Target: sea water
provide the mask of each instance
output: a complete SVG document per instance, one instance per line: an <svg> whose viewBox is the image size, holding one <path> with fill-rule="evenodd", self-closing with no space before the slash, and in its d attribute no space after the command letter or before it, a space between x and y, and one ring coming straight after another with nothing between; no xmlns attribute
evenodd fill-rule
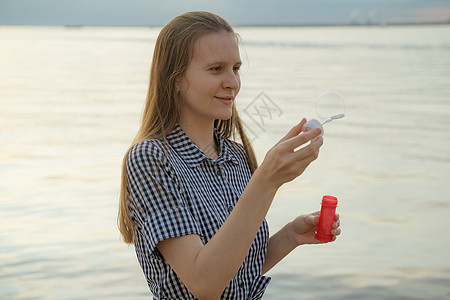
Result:
<svg viewBox="0 0 450 300"><path fill-rule="evenodd" d="M334 243L299 247L268 273L272 278L264 299L378 299L382 298L439 299L450 297L450 262L449 258L450 198L447 190L450 167L450 25L435 26L333 27L270 27L236 28L241 36L242 88L236 102L261 164L266 152L303 117L315 119L314 101L323 91L336 91L346 100L346 118L327 124L320 156L300 177L280 189L267 216L272 234L298 215L319 210L322 196L328 194L338 197L342 234ZM147 299L151 296L132 247L121 242L116 223L122 158L137 130L148 84L148 77L154 44L160 28L118 28L0 27L0 299Z"/></svg>

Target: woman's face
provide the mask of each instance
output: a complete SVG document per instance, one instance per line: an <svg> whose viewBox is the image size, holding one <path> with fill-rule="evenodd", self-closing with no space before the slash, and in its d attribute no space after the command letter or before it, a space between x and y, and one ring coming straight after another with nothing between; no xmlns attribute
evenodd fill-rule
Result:
<svg viewBox="0 0 450 300"><path fill-rule="evenodd" d="M216 119L227 120L232 116L232 108L233 102L240 89L240 81L239 70L241 63L237 41L234 35L230 33L220 32L222 33L211 33L200 37L194 46L192 58L188 65L184 75L177 86L180 91L182 102L181 118L183 122L190 124L194 123L201 124L205 124L205 122L212 122Z"/></svg>

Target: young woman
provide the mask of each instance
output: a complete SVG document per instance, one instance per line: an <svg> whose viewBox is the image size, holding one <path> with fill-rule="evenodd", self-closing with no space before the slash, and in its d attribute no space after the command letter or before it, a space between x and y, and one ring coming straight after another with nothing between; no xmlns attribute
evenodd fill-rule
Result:
<svg viewBox="0 0 450 300"><path fill-rule="evenodd" d="M134 243L138 259L155 299L261 299L270 278L262 276L298 245L322 243L313 238L318 221L318 213L299 216L270 238L265 217L279 187L299 176L317 156L323 141L319 130L301 132L305 119L291 129L267 154L261 166L257 167L256 159L236 110L235 101L240 88L239 69L241 65L236 34L227 22L217 15L206 12L191 12L176 17L162 29L156 42L151 71L149 88L141 126L132 146L124 158L119 213L119 228L126 243ZM333 225L335 236L340 234L338 215ZM235 133L239 134L241 144L234 141ZM299 150L294 149L307 144Z"/></svg>

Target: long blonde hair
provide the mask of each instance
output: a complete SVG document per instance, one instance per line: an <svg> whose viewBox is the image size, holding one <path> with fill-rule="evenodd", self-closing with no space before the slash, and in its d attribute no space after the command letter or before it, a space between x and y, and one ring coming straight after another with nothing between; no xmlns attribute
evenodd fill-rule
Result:
<svg viewBox="0 0 450 300"><path fill-rule="evenodd" d="M161 30L156 42L150 73L149 87L143 112L141 125L137 134L125 155L122 164L122 171L118 218L118 226L125 243L134 243L136 223L130 217L127 203L131 200L128 192L127 159L129 152L133 146L145 140L165 137L174 127L180 118L181 104L176 88L176 83L183 75L193 54L193 46L201 36L213 32L228 32L233 34L238 38L231 26L221 16L208 12L199 11L182 14L171 21ZM237 132L244 147L252 174L257 169L257 163L254 151L245 132L234 103L233 103L231 119L225 120L215 120L214 126L224 138L235 138Z"/></svg>

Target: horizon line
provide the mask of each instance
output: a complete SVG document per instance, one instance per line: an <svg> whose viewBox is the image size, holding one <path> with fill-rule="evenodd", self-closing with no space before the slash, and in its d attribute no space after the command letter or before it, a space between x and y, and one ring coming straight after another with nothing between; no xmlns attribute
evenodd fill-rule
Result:
<svg viewBox="0 0 450 300"><path fill-rule="evenodd" d="M429 25L446 25L450 24L450 19L446 21L399 21L371 23L341 22L319 23L288 23L284 24L280 23L268 24L257 23L241 24L232 24L233 27L359 27L396 26L406 26ZM56 24L52 25L46 24L37 25L33 24L0 24L0 27L65 27L69 28L92 27L151 27L162 27L166 25L151 25L147 24L137 25L100 25L78 24Z"/></svg>

